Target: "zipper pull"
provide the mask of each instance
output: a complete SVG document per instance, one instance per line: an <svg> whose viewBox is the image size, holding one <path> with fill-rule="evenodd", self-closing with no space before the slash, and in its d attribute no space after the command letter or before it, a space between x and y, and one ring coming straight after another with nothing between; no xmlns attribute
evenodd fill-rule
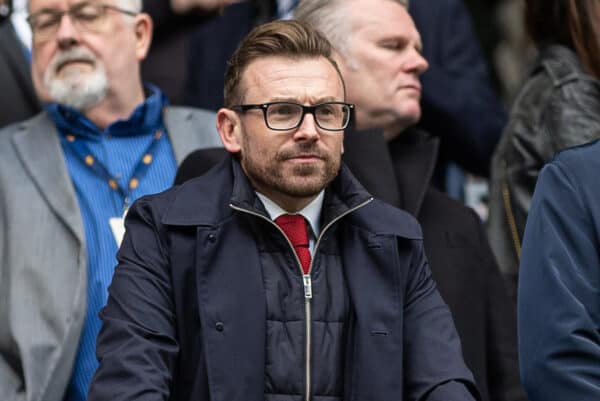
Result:
<svg viewBox="0 0 600 401"><path fill-rule="evenodd" d="M312 283L310 274L305 274L304 276L303 274L304 291L305 299L311 299L312 297Z"/></svg>

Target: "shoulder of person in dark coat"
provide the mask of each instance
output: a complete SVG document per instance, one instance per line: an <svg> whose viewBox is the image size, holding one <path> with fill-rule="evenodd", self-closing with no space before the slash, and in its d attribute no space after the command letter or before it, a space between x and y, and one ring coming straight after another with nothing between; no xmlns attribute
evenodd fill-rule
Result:
<svg viewBox="0 0 600 401"><path fill-rule="evenodd" d="M174 183L175 185L179 185L191 179L202 175L212 168L225 158L228 153L224 148L207 148L194 151L187 156L178 168Z"/></svg>

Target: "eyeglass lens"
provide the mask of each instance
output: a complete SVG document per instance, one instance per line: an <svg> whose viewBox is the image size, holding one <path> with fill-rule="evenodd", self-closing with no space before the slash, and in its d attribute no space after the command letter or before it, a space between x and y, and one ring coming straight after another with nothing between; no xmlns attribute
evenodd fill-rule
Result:
<svg viewBox="0 0 600 401"><path fill-rule="evenodd" d="M300 125L304 112L303 106L295 103L273 103L268 106L266 112L267 124L273 129L283 130L295 128ZM341 130L347 125L350 114L349 106L339 103L325 103L315 106L313 114L317 125L322 128L328 130Z"/></svg>
<svg viewBox="0 0 600 401"><path fill-rule="evenodd" d="M34 40L41 41L47 40L55 36L60 26L63 17L66 13L74 25L87 31L100 32L106 29L107 18L105 18L108 8L118 11L122 10L101 4L84 2L74 5L68 11L50 10L45 10L32 15L29 20L31 25L34 36Z"/></svg>

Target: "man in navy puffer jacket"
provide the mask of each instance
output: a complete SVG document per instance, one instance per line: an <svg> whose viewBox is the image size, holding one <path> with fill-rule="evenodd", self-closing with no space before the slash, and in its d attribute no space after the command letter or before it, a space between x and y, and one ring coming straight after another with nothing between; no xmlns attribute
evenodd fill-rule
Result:
<svg viewBox="0 0 600 401"><path fill-rule="evenodd" d="M350 122L354 106L345 102L344 82L333 59L331 46L320 34L300 22L280 21L258 27L245 39L231 59L225 86L225 107L218 112L217 125L224 146L232 155L206 175L163 193L140 200L130 209L124 240L106 308L100 313L103 323L97 347L100 365L90 390L89 400L313 401L369 400L472 401L479 398L471 374L462 360L460 343L449 311L435 288L424 253L420 226L411 216L371 197L341 163L343 132Z"/></svg>

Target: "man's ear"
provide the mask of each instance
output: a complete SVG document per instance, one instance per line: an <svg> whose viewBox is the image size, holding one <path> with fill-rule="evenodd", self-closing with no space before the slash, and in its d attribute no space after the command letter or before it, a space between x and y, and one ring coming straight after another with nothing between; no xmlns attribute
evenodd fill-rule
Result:
<svg viewBox="0 0 600 401"><path fill-rule="evenodd" d="M241 140L242 132L241 121L238 114L233 110L225 108L221 108L217 113L217 129L221 138L221 140L225 148L228 152L236 154L240 152L241 148Z"/></svg>
<svg viewBox="0 0 600 401"><path fill-rule="evenodd" d="M147 13L141 13L136 16L135 26L136 44L136 56L139 61L145 59L150 47L152 41L153 31L153 22L151 18Z"/></svg>

